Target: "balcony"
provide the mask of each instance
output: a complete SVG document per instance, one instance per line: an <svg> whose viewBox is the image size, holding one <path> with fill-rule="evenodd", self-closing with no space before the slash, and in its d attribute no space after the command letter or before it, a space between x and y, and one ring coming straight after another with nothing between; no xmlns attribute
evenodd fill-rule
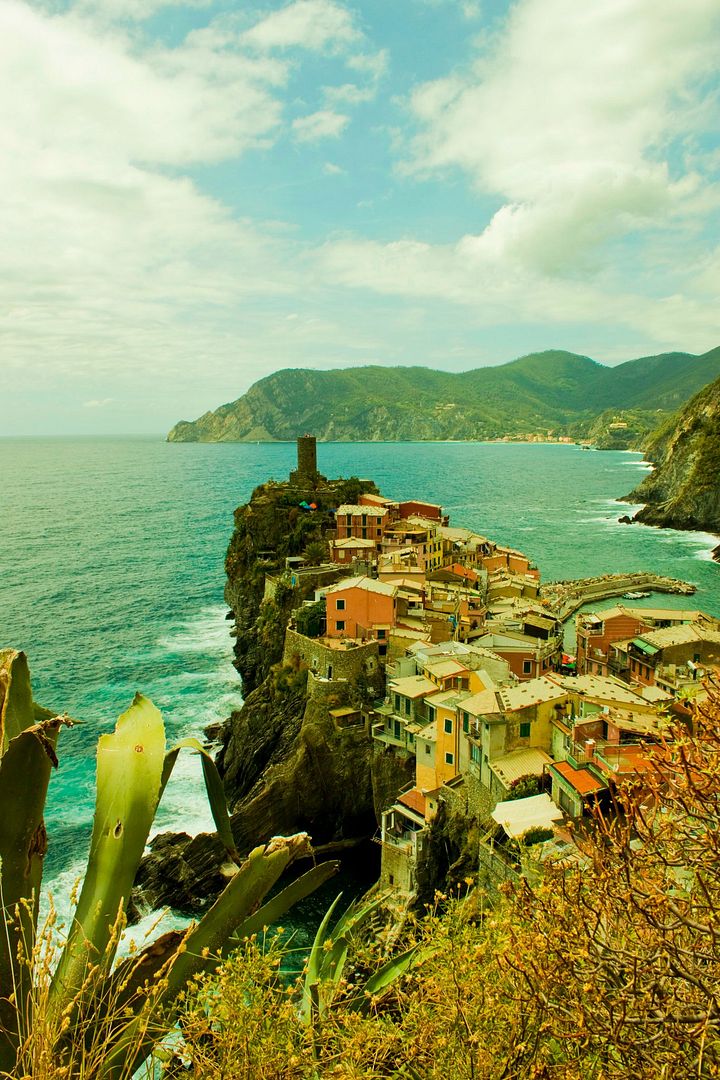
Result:
<svg viewBox="0 0 720 1080"><path fill-rule="evenodd" d="M405 750L409 754L414 754L414 746L409 746L408 741L407 733L403 727L398 737L395 732L388 729L385 723L376 723L372 725L372 735L373 739L386 745L398 748Z"/></svg>

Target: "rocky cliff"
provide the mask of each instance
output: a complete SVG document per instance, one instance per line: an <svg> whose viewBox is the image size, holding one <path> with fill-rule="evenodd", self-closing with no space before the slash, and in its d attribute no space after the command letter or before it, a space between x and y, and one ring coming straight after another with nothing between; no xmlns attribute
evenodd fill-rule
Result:
<svg viewBox="0 0 720 1080"><path fill-rule="evenodd" d="M314 431L321 441L484 439L552 428L563 430L581 421L585 426L605 410L675 410L710 380L720 376L720 347L699 357L680 352L641 358L610 368L587 357L559 350L530 354L506 364L453 373L418 367L367 367L326 371L291 369L279 371L255 383L243 396L193 421L181 421L169 432L168 441L247 441L290 440L307 431Z"/></svg>
<svg viewBox="0 0 720 1080"><path fill-rule="evenodd" d="M655 466L638 487L626 497L626 501L646 503L633 520L647 524L682 529L698 529L720 533L720 378L699 393L670 421L651 437L644 447L646 456Z"/></svg>
<svg viewBox="0 0 720 1080"><path fill-rule="evenodd" d="M223 727L217 763L223 777L237 848L243 852L277 834L308 831L316 845L339 847L375 835L380 812L413 777L395 758L377 751L360 711L359 722L338 727L330 710L347 705L359 711L384 691L384 679L378 668L361 668L349 678L333 681L315 679L297 655L282 655L289 613L309 595L323 574L342 572L312 567L293 586L285 572L285 557L299 553L318 541L333 524L332 509L358 496L359 480L325 482L320 477L312 490L287 484L265 484L255 491L249 503L235 511L235 528L228 550L226 595L235 617L236 664L242 676L246 698L242 709L234 713ZM137 910L167 904L191 914L221 890L227 870L222 849L214 836L189 837L183 834L164 835L153 841L151 852L141 867L134 896ZM300 512L298 503L302 500L316 502L318 510Z"/></svg>

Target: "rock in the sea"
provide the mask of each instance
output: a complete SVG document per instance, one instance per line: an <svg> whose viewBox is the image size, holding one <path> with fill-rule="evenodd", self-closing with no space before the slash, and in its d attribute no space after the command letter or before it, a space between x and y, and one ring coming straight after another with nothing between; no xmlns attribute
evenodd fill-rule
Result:
<svg viewBox="0 0 720 1080"><path fill-rule="evenodd" d="M193 837L185 833L163 833L155 837L150 844L150 853L143 859L135 880L128 909L129 922L135 922L144 912L167 906L187 915L194 915L205 909L223 889L234 870L223 845L216 834L203 833Z"/></svg>

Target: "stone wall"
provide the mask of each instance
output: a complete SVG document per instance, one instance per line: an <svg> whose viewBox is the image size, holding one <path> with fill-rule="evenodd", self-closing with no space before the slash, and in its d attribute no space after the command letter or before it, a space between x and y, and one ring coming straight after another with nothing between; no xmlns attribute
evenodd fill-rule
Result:
<svg viewBox="0 0 720 1080"><path fill-rule="evenodd" d="M378 642L372 641L345 649L328 647L319 639L309 638L293 630L287 629L285 637L283 663L291 665L298 660L305 665L316 675L333 680L354 680L363 675L375 675L379 667Z"/></svg>

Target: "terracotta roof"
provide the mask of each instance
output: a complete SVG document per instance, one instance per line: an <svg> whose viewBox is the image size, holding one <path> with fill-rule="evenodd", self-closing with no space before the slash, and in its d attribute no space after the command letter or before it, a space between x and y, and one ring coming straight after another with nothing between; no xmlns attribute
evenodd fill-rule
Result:
<svg viewBox="0 0 720 1080"><path fill-rule="evenodd" d="M473 581L478 581L478 574L473 570L458 563L454 563L441 569L444 570L456 576Z"/></svg>
<svg viewBox="0 0 720 1080"><path fill-rule="evenodd" d="M335 540L332 545L336 548L346 549L375 548L375 540L352 537L349 538L340 540Z"/></svg>
<svg viewBox="0 0 720 1080"><path fill-rule="evenodd" d="M363 576L345 579L325 590L326 594L332 594L346 591L356 588L371 592L393 597L397 594L397 590L395 586L373 579Z"/></svg>
<svg viewBox="0 0 720 1080"><path fill-rule="evenodd" d="M383 517L388 513L387 509L382 507L376 506L368 507L367 505L363 506L355 504L343 504L336 509L336 516L345 515L357 516L362 515L377 517Z"/></svg>
<svg viewBox="0 0 720 1080"><path fill-rule="evenodd" d="M542 776L545 766L552 763L552 759L545 751L535 748L522 748L511 752L503 757L490 761L490 768L497 775L504 785L509 785L514 781L529 775Z"/></svg>
<svg viewBox="0 0 720 1080"><path fill-rule="evenodd" d="M568 694L567 690L545 675L510 687L503 687L498 692L503 708L507 711L514 711L544 703L566 698Z"/></svg>
<svg viewBox="0 0 720 1080"><path fill-rule="evenodd" d="M399 796L397 801L425 817L426 797L418 788L414 788L409 791Z"/></svg>
<svg viewBox="0 0 720 1080"><path fill-rule="evenodd" d="M439 690L435 683L421 675L416 675L393 679L388 682L388 693L397 693L405 697L413 699L435 693Z"/></svg>
<svg viewBox="0 0 720 1080"><path fill-rule="evenodd" d="M554 763L551 768L559 773L578 793L584 796L594 793L604 788L604 784L586 769L579 769L575 768L567 761Z"/></svg>

